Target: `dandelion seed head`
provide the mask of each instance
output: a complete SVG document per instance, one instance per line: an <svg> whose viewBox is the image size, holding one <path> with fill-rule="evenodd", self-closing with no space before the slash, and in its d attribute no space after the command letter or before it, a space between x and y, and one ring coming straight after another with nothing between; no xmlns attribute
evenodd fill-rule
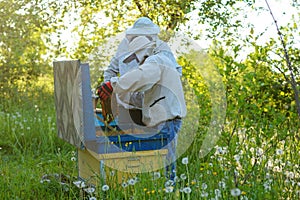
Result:
<svg viewBox="0 0 300 200"><path fill-rule="evenodd" d="M216 198L221 197L221 190L217 189L214 190L215 196L218 197Z"/></svg>
<svg viewBox="0 0 300 200"><path fill-rule="evenodd" d="M274 172L282 172L282 170L279 166L275 166L273 169Z"/></svg>
<svg viewBox="0 0 300 200"><path fill-rule="evenodd" d="M184 187L182 191L187 194L191 193L191 191L192 191L190 187L185 187L185 189Z"/></svg>
<svg viewBox="0 0 300 200"><path fill-rule="evenodd" d="M169 186L165 188L165 192L168 193L172 193L174 189L174 187L173 186Z"/></svg>
<svg viewBox="0 0 300 200"><path fill-rule="evenodd" d="M184 174L181 174L180 177L183 181L184 180L188 177Z"/></svg>
<svg viewBox="0 0 300 200"><path fill-rule="evenodd" d="M103 185L102 187L102 191L108 191L109 190L109 186L107 185Z"/></svg>
<svg viewBox="0 0 300 200"><path fill-rule="evenodd" d="M124 182L121 184L123 188L125 188L129 185L125 182Z"/></svg>
<svg viewBox="0 0 300 200"><path fill-rule="evenodd" d="M179 182L180 180L178 176L175 176L173 180L175 181L173 182Z"/></svg>
<svg viewBox="0 0 300 200"><path fill-rule="evenodd" d="M265 182L263 185L264 187L265 192L266 191L270 191L271 190L271 186L270 186L269 182Z"/></svg>
<svg viewBox="0 0 300 200"><path fill-rule="evenodd" d="M95 192L95 188L91 187L87 187L89 188L85 188L84 191L90 194L94 193Z"/></svg>
<svg viewBox="0 0 300 200"><path fill-rule="evenodd" d="M182 159L182 164L187 165L188 163L188 157L186 157Z"/></svg>
<svg viewBox="0 0 300 200"><path fill-rule="evenodd" d="M278 155L282 155L283 154L283 150L279 149L276 149L276 154Z"/></svg>
<svg viewBox="0 0 300 200"><path fill-rule="evenodd" d="M295 176L294 172L288 171L287 170L286 175L289 179L293 179Z"/></svg>
<svg viewBox="0 0 300 200"><path fill-rule="evenodd" d="M74 181L73 183L76 187L80 188L84 188L86 186L85 182L78 180L80 181Z"/></svg>
<svg viewBox="0 0 300 200"><path fill-rule="evenodd" d="M208 187L206 183L202 183L201 188L204 190L208 189L206 188Z"/></svg>
<svg viewBox="0 0 300 200"><path fill-rule="evenodd" d="M200 196L204 198L207 197L208 197L208 192L204 191L202 191L200 195Z"/></svg>
<svg viewBox="0 0 300 200"><path fill-rule="evenodd" d="M257 148L256 151L256 155L260 157L261 156L262 156L264 152L263 153L263 149L259 148Z"/></svg>
<svg viewBox="0 0 300 200"><path fill-rule="evenodd" d="M115 176L115 171L110 171L110 176Z"/></svg>
<svg viewBox="0 0 300 200"><path fill-rule="evenodd" d="M165 187L168 187L174 185L174 181L172 180L168 180L167 182L166 180Z"/></svg>
<svg viewBox="0 0 300 200"><path fill-rule="evenodd" d="M160 178L161 176L160 172L154 172L153 175L153 179L155 180Z"/></svg>
<svg viewBox="0 0 300 200"><path fill-rule="evenodd" d="M230 191L232 196L236 197L241 195L241 190L238 188L233 188L235 189L231 189L231 191Z"/></svg>
<svg viewBox="0 0 300 200"><path fill-rule="evenodd" d="M136 181L135 179L129 179L128 182L129 185L135 185Z"/></svg>
<svg viewBox="0 0 300 200"><path fill-rule="evenodd" d="M234 155L234 157L235 161L239 162L240 158L240 155Z"/></svg>
<svg viewBox="0 0 300 200"><path fill-rule="evenodd" d="M219 188L224 189L225 189L226 185L227 184L223 181L221 181L218 183L219 187Z"/></svg>

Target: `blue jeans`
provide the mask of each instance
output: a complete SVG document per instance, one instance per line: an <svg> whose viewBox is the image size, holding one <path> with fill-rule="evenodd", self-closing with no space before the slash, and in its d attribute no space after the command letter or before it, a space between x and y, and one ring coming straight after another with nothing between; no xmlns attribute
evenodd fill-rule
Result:
<svg viewBox="0 0 300 200"><path fill-rule="evenodd" d="M176 175L176 152L177 140L178 136L177 135L180 130L182 122L181 119L175 119L164 122L160 125L163 126L160 130L160 132L169 136L167 140L167 144L164 148L168 149L168 153L166 157L166 177L171 180L175 180L174 179Z"/></svg>

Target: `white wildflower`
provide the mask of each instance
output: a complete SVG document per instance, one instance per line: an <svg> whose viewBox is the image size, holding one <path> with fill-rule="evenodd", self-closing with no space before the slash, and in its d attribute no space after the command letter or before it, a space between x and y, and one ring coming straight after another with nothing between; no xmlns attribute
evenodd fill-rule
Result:
<svg viewBox="0 0 300 200"><path fill-rule="evenodd" d="M264 152L263 153L263 149L259 148L257 148L256 153L256 155L260 157L261 156L262 156Z"/></svg>
<svg viewBox="0 0 300 200"><path fill-rule="evenodd" d="M161 176L160 172L154 172L153 175L153 179L155 180L160 178Z"/></svg>
<svg viewBox="0 0 300 200"><path fill-rule="evenodd" d="M80 181L74 181L73 184L79 188L83 188L87 186L86 185L85 182L78 180Z"/></svg>
<svg viewBox="0 0 300 200"><path fill-rule="evenodd" d="M240 155L234 155L234 158L238 163L240 159Z"/></svg>
<svg viewBox="0 0 300 200"><path fill-rule="evenodd" d="M110 176L115 176L115 171L110 171Z"/></svg>
<svg viewBox="0 0 300 200"><path fill-rule="evenodd" d="M293 179L295 175L293 172L289 171L288 172L287 170L286 175L289 179Z"/></svg>
<svg viewBox="0 0 300 200"><path fill-rule="evenodd" d="M48 182L49 184L50 180L48 179L43 179L39 182L41 183Z"/></svg>
<svg viewBox="0 0 300 200"><path fill-rule="evenodd" d="M167 182L166 180L165 187L173 186L174 185L174 181L172 180L168 180Z"/></svg>
<svg viewBox="0 0 300 200"><path fill-rule="evenodd" d="M89 197L89 200L97 200L96 197Z"/></svg>
<svg viewBox="0 0 300 200"><path fill-rule="evenodd" d="M121 184L123 188L125 188L129 185L125 182L124 182Z"/></svg>
<svg viewBox="0 0 300 200"><path fill-rule="evenodd" d="M219 188L224 189L225 189L226 185L227 184L223 181L221 181L218 183L219 187Z"/></svg>
<svg viewBox="0 0 300 200"><path fill-rule="evenodd" d="M129 179L128 182L129 185L135 185L136 181L135 179Z"/></svg>
<svg viewBox="0 0 300 200"><path fill-rule="evenodd" d="M180 177L183 181L184 180L188 177L184 174L181 174Z"/></svg>
<svg viewBox="0 0 300 200"><path fill-rule="evenodd" d="M266 164L266 166L269 170L270 169L273 167L273 161L272 160L268 160Z"/></svg>
<svg viewBox="0 0 300 200"><path fill-rule="evenodd" d="M206 187L208 187L206 183L202 183L201 189L202 188L204 190L208 188Z"/></svg>
<svg viewBox="0 0 300 200"><path fill-rule="evenodd" d="M201 193L201 197L208 197L208 193L204 191L202 192Z"/></svg>
<svg viewBox="0 0 300 200"><path fill-rule="evenodd" d="M241 198L239 199L244 200L248 200L248 197L246 196L241 196Z"/></svg>
<svg viewBox="0 0 300 200"><path fill-rule="evenodd" d="M266 182L263 184L265 191L270 191L271 189L270 183L268 182Z"/></svg>
<svg viewBox="0 0 300 200"><path fill-rule="evenodd" d="M76 161L76 157L72 156L74 157L71 157L71 161L75 162Z"/></svg>
<svg viewBox="0 0 300 200"><path fill-rule="evenodd" d="M223 155L224 154L226 153L226 148L218 147L216 149L216 153L219 154Z"/></svg>
<svg viewBox="0 0 300 200"><path fill-rule="evenodd" d="M242 195L241 194L241 190L238 188L233 188L235 189L231 189L231 195L235 197Z"/></svg>
<svg viewBox="0 0 300 200"><path fill-rule="evenodd" d="M188 163L188 157L186 157L182 159L182 164L187 165Z"/></svg>
<svg viewBox="0 0 300 200"><path fill-rule="evenodd" d="M216 198L221 197L221 190L217 189L214 190L214 191Z"/></svg>
<svg viewBox="0 0 300 200"><path fill-rule="evenodd" d="M283 154L283 150L279 149L277 149L276 152L277 155L282 155Z"/></svg>
<svg viewBox="0 0 300 200"><path fill-rule="evenodd" d="M185 187L184 189L183 187L183 192L187 194L191 193L191 191L192 191L190 187Z"/></svg>
<svg viewBox="0 0 300 200"><path fill-rule="evenodd" d="M282 170L279 166L275 166L273 169L274 172L282 172Z"/></svg>
<svg viewBox="0 0 300 200"><path fill-rule="evenodd" d="M94 193L95 192L95 188L91 187L87 187L89 188L85 188L84 191L90 194Z"/></svg>
<svg viewBox="0 0 300 200"><path fill-rule="evenodd" d="M173 180L175 181L173 182L179 182L180 180L178 176L175 176Z"/></svg>
<svg viewBox="0 0 300 200"><path fill-rule="evenodd" d="M168 193L172 193L174 189L172 186L169 186L165 188L165 192Z"/></svg>
<svg viewBox="0 0 300 200"><path fill-rule="evenodd" d="M102 191L108 191L109 190L109 186L107 185L103 185L102 187Z"/></svg>

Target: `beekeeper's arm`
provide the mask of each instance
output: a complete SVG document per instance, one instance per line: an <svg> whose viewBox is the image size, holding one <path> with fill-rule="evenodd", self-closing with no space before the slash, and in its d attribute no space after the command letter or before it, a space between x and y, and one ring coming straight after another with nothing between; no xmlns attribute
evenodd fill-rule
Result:
<svg viewBox="0 0 300 200"><path fill-rule="evenodd" d="M104 82L110 81L112 77L114 77L118 76L119 72L119 60L120 56L128 51L128 41L125 37L121 42L115 54L111 60L109 65L105 71L104 72Z"/></svg>
<svg viewBox="0 0 300 200"><path fill-rule="evenodd" d="M122 95L122 93L135 92L141 92L145 91L149 89L160 80L161 74L161 69L157 64L153 63L145 63L138 68L127 73L121 77L112 79L112 85L114 90L117 94Z"/></svg>

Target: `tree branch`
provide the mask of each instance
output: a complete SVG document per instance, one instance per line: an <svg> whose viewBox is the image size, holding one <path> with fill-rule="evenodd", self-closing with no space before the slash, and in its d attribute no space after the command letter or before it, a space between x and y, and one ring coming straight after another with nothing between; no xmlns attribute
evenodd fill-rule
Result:
<svg viewBox="0 0 300 200"><path fill-rule="evenodd" d="M265 0L266 3L272 17L276 27L278 35L279 35L280 40L283 47L285 59L288 69L290 73L290 81L292 88L294 92L294 95L296 103L298 116L300 119L300 106L299 91L297 88L297 83L296 83L293 71L293 69L292 65L290 61L290 57L289 57L286 45L283 39L283 36L281 32L277 23L277 21L274 16L269 4L267 0Z"/></svg>

